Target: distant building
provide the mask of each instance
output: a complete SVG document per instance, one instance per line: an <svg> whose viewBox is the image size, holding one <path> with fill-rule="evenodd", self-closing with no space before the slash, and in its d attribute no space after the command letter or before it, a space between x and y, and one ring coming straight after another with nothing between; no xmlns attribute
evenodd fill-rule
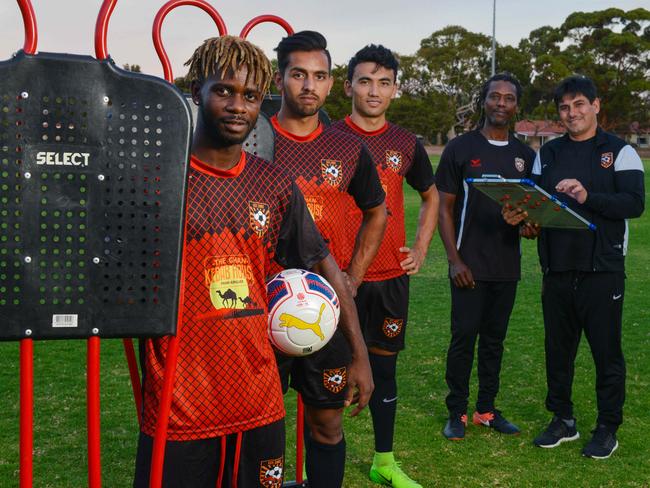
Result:
<svg viewBox="0 0 650 488"><path fill-rule="evenodd" d="M628 131L627 131L622 135L627 142L636 147L641 148L650 148L650 127L646 128L641 128L639 122L632 122L629 127Z"/></svg>
<svg viewBox="0 0 650 488"><path fill-rule="evenodd" d="M515 131L516 135L534 149L536 150L542 145L548 141L563 135L566 131L563 125L558 122L546 120L532 120L524 119L515 123Z"/></svg>

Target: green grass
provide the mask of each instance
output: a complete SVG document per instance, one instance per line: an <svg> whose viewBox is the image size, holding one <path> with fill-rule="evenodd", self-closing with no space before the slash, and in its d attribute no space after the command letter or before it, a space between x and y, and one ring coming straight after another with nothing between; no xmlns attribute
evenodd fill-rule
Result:
<svg viewBox="0 0 650 488"><path fill-rule="evenodd" d="M619 432L620 448L611 459L599 462L580 457L580 450L594 425L596 413L593 363L585 340L581 345L577 361L573 399L582 439L548 451L531 446L532 439L551 417L544 409L545 381L542 320L540 305L540 275L534 242L524 242L522 276L506 342L498 407L522 428L522 435L513 439L470 425L464 442L449 443L440 433L446 417L444 367L449 337L449 292L445 257L439 238L435 236L424 268L412 281L408 344L399 361L399 402L395 451L406 470L426 487L650 487L650 467L646 435L650 430L650 362L647 355L650 348L650 309L646 291L650 290L650 221L647 215L631 221L623 333L628 373L625 421ZM35 487L77 487L86 486L85 373L85 342L40 342L35 344L35 444L34 467ZM102 431L103 485L109 487L125 487L131 484L137 428L126 365L120 340L102 342ZM18 487L18 343L1 343L0 354L0 487ZM351 488L372 487L366 477L373 451L371 423L368 411L345 422L348 451L345 486ZM417 193L407 191L408 234L412 239L419 202ZM294 397L288 395L289 425L293 425ZM287 458L293 458L293 436L290 431ZM646 160L646 188L650 187L650 160ZM476 384L473 376L471 405L475 398Z"/></svg>

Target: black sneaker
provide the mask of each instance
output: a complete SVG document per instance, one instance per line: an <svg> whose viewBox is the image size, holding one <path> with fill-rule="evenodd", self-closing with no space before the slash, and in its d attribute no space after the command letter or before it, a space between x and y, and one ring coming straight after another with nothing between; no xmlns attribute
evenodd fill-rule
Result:
<svg viewBox="0 0 650 488"><path fill-rule="evenodd" d="M465 427L467 424L467 414L450 414L446 424L443 430L443 434L447 439L452 440L460 440L464 439L465 433Z"/></svg>
<svg viewBox="0 0 650 488"><path fill-rule="evenodd" d="M573 418L571 427L562 419L556 416L554 416L547 428L533 440L533 445L544 448L553 448L558 446L562 443L579 439L580 436L576 428L576 422Z"/></svg>
<svg viewBox="0 0 650 488"><path fill-rule="evenodd" d="M520 433L520 429L514 424L510 422L503 416L499 410L495 409L484 413L474 412L472 421L476 425L482 425L493 429L503 434L512 435L517 435Z"/></svg>
<svg viewBox="0 0 650 488"><path fill-rule="evenodd" d="M592 431L593 435L592 438L582 451L582 455L588 457L595 459L608 459L614 451L618 448L618 442L615 433L610 432L605 425L598 425L596 429Z"/></svg>

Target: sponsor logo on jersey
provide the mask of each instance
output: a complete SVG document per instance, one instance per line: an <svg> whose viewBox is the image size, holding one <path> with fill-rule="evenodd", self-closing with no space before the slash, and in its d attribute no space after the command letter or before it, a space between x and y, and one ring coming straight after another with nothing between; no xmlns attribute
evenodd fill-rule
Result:
<svg viewBox="0 0 650 488"><path fill-rule="evenodd" d="M328 369L323 371L323 381L324 387L328 390L333 393L338 393L343 390L347 383L347 372L345 367L340 368Z"/></svg>
<svg viewBox="0 0 650 488"><path fill-rule="evenodd" d="M62 152L64 153L45 151L36 153L36 165L43 165L68 166L88 166L90 153L74 152Z"/></svg>
<svg viewBox="0 0 650 488"><path fill-rule="evenodd" d="M606 153L601 154L601 161L600 163L603 168L609 168L614 162L613 152L608 152Z"/></svg>
<svg viewBox="0 0 650 488"><path fill-rule="evenodd" d="M249 257L245 255L222 255L218 256L210 256L204 259L203 263L205 284L208 288L212 305L216 310L229 309L245 309L254 308L258 306L250 296L249 282L254 282L255 280Z"/></svg>
<svg viewBox="0 0 650 488"><path fill-rule="evenodd" d="M384 334L388 337L391 338L395 337L401 333L403 326L403 319L394 318L386 317L384 321L382 329Z"/></svg>
<svg viewBox="0 0 650 488"><path fill-rule="evenodd" d="M342 179L342 162L336 160L322 159L321 164L322 175L325 181L332 186L337 187L341 183Z"/></svg>
<svg viewBox="0 0 650 488"><path fill-rule="evenodd" d="M480 158L476 159L470 159L471 167L479 167L481 166L481 162Z"/></svg>
<svg viewBox="0 0 650 488"><path fill-rule="evenodd" d="M385 156L385 162L388 168L395 172L399 172L402 166L403 157L401 152L391 150L387 150Z"/></svg>
<svg viewBox="0 0 650 488"><path fill-rule="evenodd" d="M270 216L269 205L257 202L249 202L249 218L251 229L261 238L267 230Z"/></svg>
<svg viewBox="0 0 650 488"><path fill-rule="evenodd" d="M264 460L260 462L259 482L262 487L269 488L282 488L283 472L283 457L274 459Z"/></svg>
<svg viewBox="0 0 650 488"><path fill-rule="evenodd" d="M324 207L323 198L317 195L305 195L305 201L313 220L317 222L321 220L323 216L323 211Z"/></svg>
<svg viewBox="0 0 650 488"><path fill-rule="evenodd" d="M524 172L525 168L525 160L521 158L517 157L516 157L514 161L515 167L519 172Z"/></svg>

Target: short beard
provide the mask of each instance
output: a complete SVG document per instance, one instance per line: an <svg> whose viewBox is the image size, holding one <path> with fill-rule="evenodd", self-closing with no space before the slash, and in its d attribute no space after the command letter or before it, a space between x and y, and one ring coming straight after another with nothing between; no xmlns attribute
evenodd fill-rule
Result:
<svg viewBox="0 0 650 488"><path fill-rule="evenodd" d="M486 116L486 120L489 124L489 125L493 127L500 128L509 127L512 121L512 119L508 119L503 123L501 123L490 117Z"/></svg>
<svg viewBox="0 0 650 488"><path fill-rule="evenodd" d="M243 144L254 127L254 124L250 126L248 131L240 137L231 137L221 132L218 124L215 120L210 118L205 112L203 106L199 104L198 111L198 117L210 138L216 143L218 147L225 147Z"/></svg>
<svg viewBox="0 0 650 488"><path fill-rule="evenodd" d="M318 113L323 104L321 104L313 109L306 109L293 100L285 96L283 100L284 102L291 112L293 114L300 117L309 117L314 115Z"/></svg>

